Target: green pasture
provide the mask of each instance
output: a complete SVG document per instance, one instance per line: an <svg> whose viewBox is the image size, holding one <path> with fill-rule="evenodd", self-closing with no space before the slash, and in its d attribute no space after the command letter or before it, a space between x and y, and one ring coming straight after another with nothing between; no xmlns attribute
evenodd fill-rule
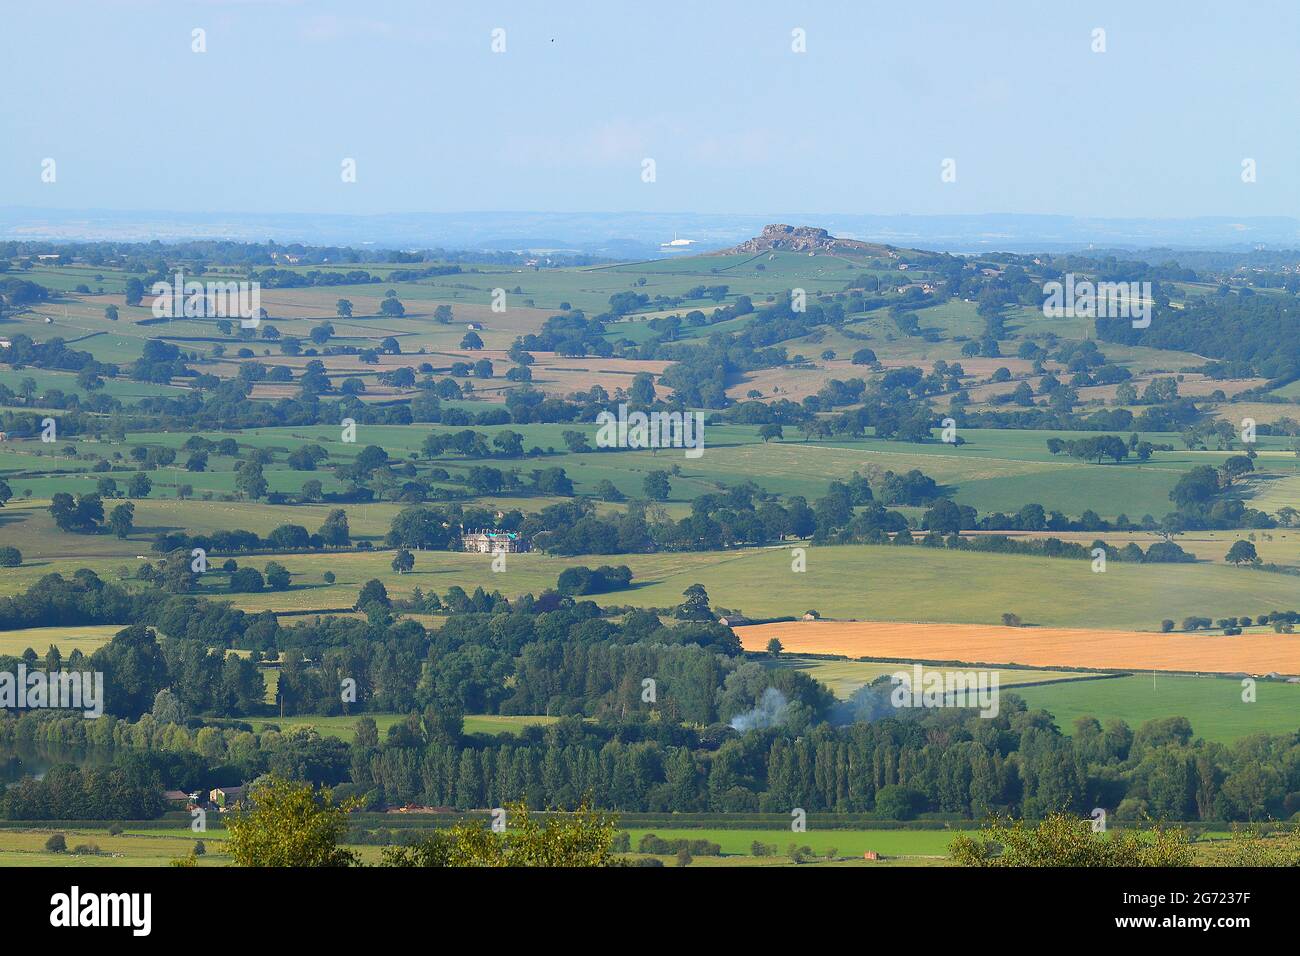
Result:
<svg viewBox="0 0 1300 956"><path fill-rule="evenodd" d="M509 597L552 588L561 570L575 564L627 563L635 575L631 589L597 596L598 604L669 608L680 603L682 591L692 583L704 584L714 605L740 611L752 618L796 616L811 608L830 618L998 624L1004 612L1016 613L1028 623L1049 626L1155 630L1163 618L1239 616L1300 607L1300 577L1207 564L1179 565L1111 563L1106 574L1093 574L1087 561L949 551L911 546L808 547L805 573L793 572L789 548L639 555L555 557L539 554L509 555L503 572L491 572L491 556L458 552L416 552L414 571L399 575L390 569L391 551L248 556L237 561L260 568L273 559L288 567L294 580L290 591L253 594L202 592L248 610L309 610L352 606L360 587L370 578L380 578L394 597L406 597L416 587L443 595L452 586L498 590ZM83 565L112 580L120 567L133 568L136 562L103 557L42 560L0 574L0 594L14 594L52 570L69 575ZM332 586L321 579L327 570L337 575Z"/></svg>
<svg viewBox="0 0 1300 956"><path fill-rule="evenodd" d="M1103 722L1116 717L1135 729L1148 720L1176 716L1188 717L1196 736L1224 744L1254 733L1289 734L1300 732L1300 685L1271 681L1254 681L1255 701L1246 703L1242 681L1230 678L1177 676L1162 674L1138 674L1113 679L1018 688L1014 691L1032 707L1050 711L1065 734L1072 733L1076 718L1092 715Z"/></svg>
<svg viewBox="0 0 1300 956"><path fill-rule="evenodd" d="M847 699L857 690L883 676L889 676L901 671L910 671L912 664L906 663L821 658L783 654L778 658L766 662L768 667L796 669L825 684L837 698ZM1057 671L1036 669L1000 668L993 671L998 674L999 688L1006 689L1055 681L1069 681L1087 679L1089 675L1074 671ZM960 668L945 668L926 665L927 670L945 672Z"/></svg>
<svg viewBox="0 0 1300 956"><path fill-rule="evenodd" d="M0 383L21 395L22 382L27 379L35 381L37 398L52 390L58 390L68 395L79 394L84 401L89 393L78 386L75 373L31 368L16 370L9 366L0 366ZM109 395L129 404L143 398L163 395L175 397L184 395L188 389L176 386L134 381L126 377L104 378L104 386L95 392ZM22 405L16 405L15 410L21 409Z"/></svg>
<svg viewBox="0 0 1300 956"><path fill-rule="evenodd" d="M29 647L42 658L51 645L56 646L65 659L73 650L79 650L88 655L111 640L114 634L123 629L124 624L100 625L42 627L0 631L0 655L21 655Z"/></svg>
<svg viewBox="0 0 1300 956"><path fill-rule="evenodd" d="M838 856L861 856L870 849L887 856L928 857L946 856L948 846L957 834L953 830L851 829L817 829L810 825L804 833L794 833L788 829L668 828L628 829L633 852L643 836L651 833L666 840L706 840L720 845L724 855L751 855L754 842L776 846L778 855L785 856L790 844L810 847L817 856L824 856L833 848Z"/></svg>
<svg viewBox="0 0 1300 956"><path fill-rule="evenodd" d="M1195 466L1219 466L1232 452L1158 451L1150 461L1095 464L1048 453L1047 438L1080 438L1082 433L967 429L964 445L903 443L876 439L803 441L795 428L788 429L784 440L761 442L754 426L708 426L703 456L689 459L681 450L568 453L562 435L567 430L581 431L595 445L597 425L476 426L490 438L506 428L521 432L525 449L540 448L545 454L517 459L471 460L452 455L433 460L422 459L420 448L427 434L460 431L451 425L361 426L355 443L343 443L340 429L333 426L256 429L237 433L201 432L209 440L235 436L244 454L249 447L269 450L274 460L264 471L271 491L296 494L307 480L319 480L325 493L341 488L328 463L350 461L368 444L383 447L395 462L413 464L418 478L439 467L462 480L471 468L484 464L507 471L517 468L525 484L532 469L563 467L580 494L592 494L605 479L629 497L642 497L645 477L653 470L670 470L670 502L685 505L695 498L750 479L769 492L803 496L811 502L824 495L830 481L857 473L919 469L934 478L957 502L982 512L1014 512L1030 501L1075 517L1090 509L1105 518L1162 516L1172 508L1168 495L1181 475ZM47 498L55 493L93 491L99 475L90 471L92 455L110 460L118 470L108 474L124 487L135 467L126 452L137 445L170 447L179 451L176 464L150 472L155 497L174 497L181 485L190 485L196 498L234 495L236 459L212 455L204 472L185 471L187 432L137 432L120 444L72 438L52 448L35 440L13 440L0 455L0 473L20 497ZM1267 511L1300 505L1300 463L1281 438L1265 438L1258 444L1257 475L1236 484L1236 491ZM291 452L308 443L320 444L331 456L316 471L294 471L285 462ZM1175 435L1150 434L1149 441L1178 445ZM80 459L61 455L65 443L77 449ZM464 489L453 481L434 483L447 489Z"/></svg>
<svg viewBox="0 0 1300 956"><path fill-rule="evenodd" d="M406 722L407 714L379 714L338 716L299 715L282 718L259 718L248 721L260 732L271 726L277 727L286 732L303 727L312 727L323 736L336 737L351 743L355 738L356 724L361 716L372 717L382 740L391 726ZM549 724L559 718L538 715L465 715L463 731L468 734L490 734L517 733L526 726Z"/></svg>
<svg viewBox="0 0 1300 956"><path fill-rule="evenodd" d="M168 866L172 860L187 857L198 839L204 842L206 853L197 859L200 866L231 865L230 857L222 852L222 839L207 833L182 835L166 831L141 831L110 835L107 830L76 827L68 829L0 829L0 866L93 868L127 866ZM54 833L63 833L68 848L66 852L54 853L45 849L45 843ZM77 845L92 845L99 847L99 854L77 854L72 851Z"/></svg>

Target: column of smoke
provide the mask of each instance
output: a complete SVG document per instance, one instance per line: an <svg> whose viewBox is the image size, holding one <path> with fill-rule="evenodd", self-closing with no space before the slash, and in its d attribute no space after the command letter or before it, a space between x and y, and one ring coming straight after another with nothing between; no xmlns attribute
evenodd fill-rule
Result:
<svg viewBox="0 0 1300 956"><path fill-rule="evenodd" d="M784 720L789 703L784 694L775 688L769 686L764 691L757 705L750 711L733 717L729 723L732 728L742 733L752 729L764 729L780 725Z"/></svg>
<svg viewBox="0 0 1300 956"><path fill-rule="evenodd" d="M884 676L871 684L860 687L846 701L838 701L833 707L829 718L831 723L838 726L861 722L870 723L885 717L902 716L891 700L892 685L888 677Z"/></svg>

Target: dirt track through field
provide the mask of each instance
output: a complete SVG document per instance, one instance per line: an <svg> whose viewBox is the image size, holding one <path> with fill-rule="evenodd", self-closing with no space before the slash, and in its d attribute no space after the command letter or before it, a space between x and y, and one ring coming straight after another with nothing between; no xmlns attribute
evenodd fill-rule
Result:
<svg viewBox="0 0 1300 956"><path fill-rule="evenodd" d="M1032 627L1017 628L988 625L818 621L762 624L734 628L746 651L763 651L773 637L779 638L785 652L826 654L925 661L955 661L985 664L1016 664L1044 668L1066 667L1127 670L1300 675L1300 634L1285 635L1267 631L1229 637L1218 634L1159 633L1066 628Z"/></svg>

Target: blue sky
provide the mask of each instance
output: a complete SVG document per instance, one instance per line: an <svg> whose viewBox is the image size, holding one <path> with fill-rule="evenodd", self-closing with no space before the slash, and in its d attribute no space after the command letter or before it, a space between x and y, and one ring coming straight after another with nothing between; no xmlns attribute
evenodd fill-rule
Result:
<svg viewBox="0 0 1300 956"><path fill-rule="evenodd" d="M219 212L379 213L470 210L910 213L1050 213L1112 217L1296 215L1300 208L1300 126L1294 116L1300 5L1292 3L1200 3L929 2L925 3L605 2L486 3L45 0L6 4L0 35L0 205ZM191 30L206 30L207 53L191 53ZM339 179L344 157L357 160L357 182ZM506 30L506 53L491 53L491 30ZM1240 181L1244 158L1256 160L1257 183ZM44 158L56 159L57 182L40 181ZM790 50L794 28L806 30L807 53ZM941 183L941 162L956 160L956 182ZM1092 30L1106 30L1106 53L1092 53ZM655 159L656 182L641 181L645 158Z"/></svg>

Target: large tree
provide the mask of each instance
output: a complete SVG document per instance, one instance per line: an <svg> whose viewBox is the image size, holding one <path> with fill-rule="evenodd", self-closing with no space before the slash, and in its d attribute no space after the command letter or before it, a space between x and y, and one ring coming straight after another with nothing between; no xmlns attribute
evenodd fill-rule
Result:
<svg viewBox="0 0 1300 956"><path fill-rule="evenodd" d="M386 866L413 867L600 867L614 865L612 850L616 827L615 818L583 807L570 814L550 816L543 825L530 815L525 804L508 804L504 809L505 831L499 833L475 823L464 823L432 833L422 841L411 845L385 848L383 860Z"/></svg>
<svg viewBox="0 0 1300 956"><path fill-rule="evenodd" d="M681 620L711 620L713 616L710 606L708 594L703 585L697 583L691 585L683 592L684 600L676 609L675 616Z"/></svg>
<svg viewBox="0 0 1300 956"><path fill-rule="evenodd" d="M334 804L331 791L323 788L318 792L308 783L294 783L275 775L253 785L248 795L252 810L231 814L225 825L231 833L225 847L237 866L254 867L343 867L359 865L355 854L338 846L348 830L347 812L352 804Z"/></svg>
<svg viewBox="0 0 1300 956"><path fill-rule="evenodd" d="M658 469L647 474L643 482L643 488L647 497L656 501L668 501L671 489L668 473Z"/></svg>
<svg viewBox="0 0 1300 956"><path fill-rule="evenodd" d="M1254 544L1246 540L1237 540L1232 544L1225 557L1226 561L1238 566L1244 563L1253 564L1258 562L1259 558Z"/></svg>
<svg viewBox="0 0 1300 956"><path fill-rule="evenodd" d="M114 508L109 517L109 526L115 535L120 539L125 539L133 528L134 506L128 502L119 505Z"/></svg>

